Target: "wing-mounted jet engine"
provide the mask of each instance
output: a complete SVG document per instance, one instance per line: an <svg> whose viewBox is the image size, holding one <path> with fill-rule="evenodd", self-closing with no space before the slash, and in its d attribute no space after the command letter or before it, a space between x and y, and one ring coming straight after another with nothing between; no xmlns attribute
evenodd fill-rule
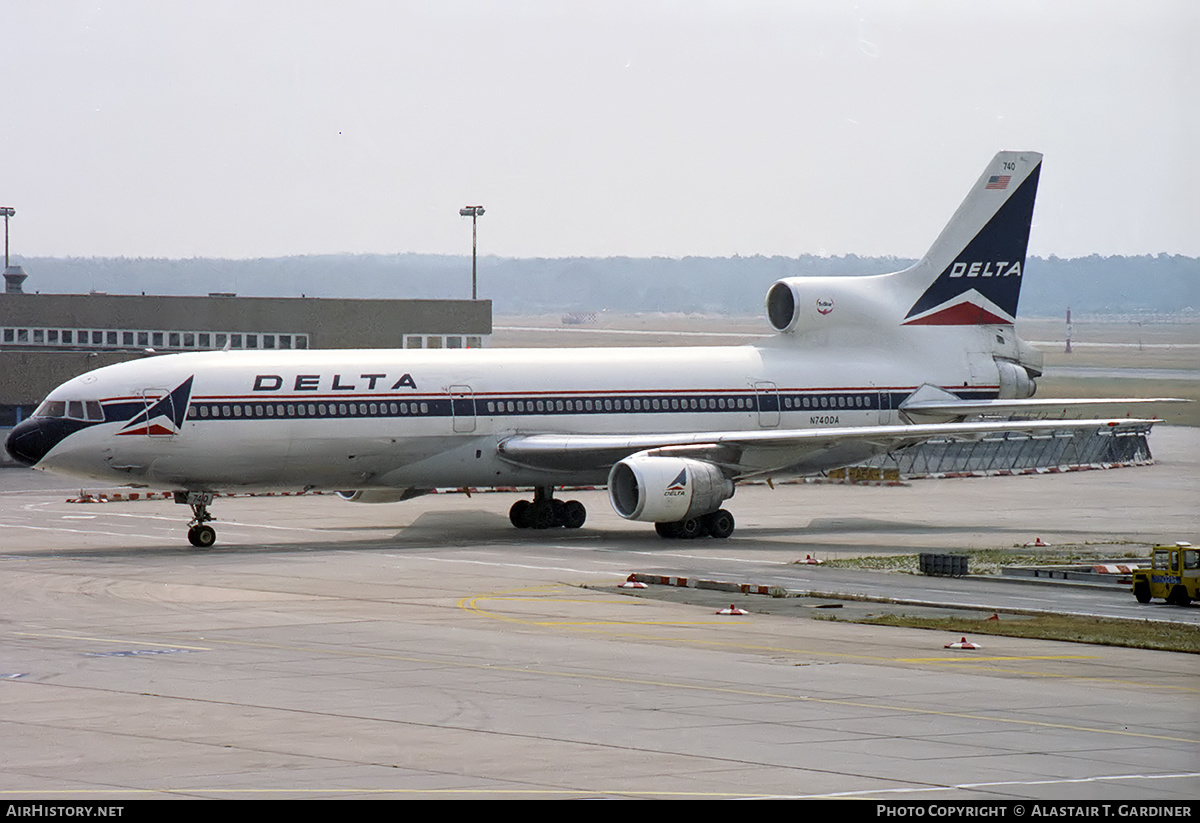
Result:
<svg viewBox="0 0 1200 823"><path fill-rule="evenodd" d="M346 501L365 504L378 504L402 502L430 493L430 489L405 488L403 489L382 489L348 490L338 491L337 496Z"/></svg>
<svg viewBox="0 0 1200 823"><path fill-rule="evenodd" d="M656 530L661 536L690 538L708 535L719 538L729 537L734 528L733 516L719 505L734 494L734 483L714 464L692 459L639 453L616 463L610 471L608 485L610 502L615 512L625 519L655 523Z"/></svg>

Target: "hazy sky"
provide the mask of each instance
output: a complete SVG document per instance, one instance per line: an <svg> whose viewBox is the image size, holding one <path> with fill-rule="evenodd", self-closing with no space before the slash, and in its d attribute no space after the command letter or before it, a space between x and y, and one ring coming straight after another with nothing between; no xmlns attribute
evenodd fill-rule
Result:
<svg viewBox="0 0 1200 823"><path fill-rule="evenodd" d="M942 2L737 2L441 0L435 2L255 0L39 2L0 0L3 71L0 80L0 203L18 209L11 225L13 253L34 256L252 257L333 252L468 253L471 227L458 208L481 203L480 253L520 257L857 254L920 256L996 150L1029 148L1046 154L1030 252L1039 255L1200 253L1200 5L1194 0L946 0Z"/></svg>

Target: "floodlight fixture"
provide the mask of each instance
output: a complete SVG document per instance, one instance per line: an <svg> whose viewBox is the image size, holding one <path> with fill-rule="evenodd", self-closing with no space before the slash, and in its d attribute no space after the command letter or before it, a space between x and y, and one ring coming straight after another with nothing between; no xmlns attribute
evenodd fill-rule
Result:
<svg viewBox="0 0 1200 823"><path fill-rule="evenodd" d="M472 300L477 300L477 218L483 215L485 211L483 206L476 205L461 208L459 212L460 216L468 217L472 217Z"/></svg>

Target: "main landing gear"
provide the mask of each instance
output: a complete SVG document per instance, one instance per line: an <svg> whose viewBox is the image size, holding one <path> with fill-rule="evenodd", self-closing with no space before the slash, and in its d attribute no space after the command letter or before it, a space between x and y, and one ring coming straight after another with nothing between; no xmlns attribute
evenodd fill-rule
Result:
<svg viewBox="0 0 1200 823"><path fill-rule="evenodd" d="M208 511L208 505L212 503L213 497L212 493L192 492L174 492L175 503L189 505L193 513L193 519L189 524L188 539L191 544L198 548L209 548L215 544L216 538L216 531L206 523L214 519Z"/></svg>
<svg viewBox="0 0 1200 823"><path fill-rule="evenodd" d="M542 529L561 527L572 529L580 528L586 522L586 508L576 500L562 501L553 499L553 487L537 487L533 501L519 500L510 508L509 517L512 524L519 529L529 528Z"/></svg>
<svg viewBox="0 0 1200 823"><path fill-rule="evenodd" d="M659 536L666 538L689 539L707 536L721 539L728 538L734 532L735 522L732 514L723 508L709 514L673 522L655 522L655 529Z"/></svg>

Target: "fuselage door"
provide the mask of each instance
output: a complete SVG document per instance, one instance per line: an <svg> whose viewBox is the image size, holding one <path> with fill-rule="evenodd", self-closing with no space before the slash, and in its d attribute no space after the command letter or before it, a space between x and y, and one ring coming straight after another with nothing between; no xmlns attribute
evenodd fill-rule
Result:
<svg viewBox="0 0 1200 823"><path fill-rule="evenodd" d="M454 385L449 387L449 392L451 403L453 424L453 431L457 433L470 433L476 430L475 401L471 387L464 385Z"/></svg>
<svg viewBox="0 0 1200 823"><path fill-rule="evenodd" d="M145 424L145 434L152 437L171 437L177 435L178 431L173 427L173 421L177 419L174 406L174 398L171 391L167 389L148 388L141 391L141 396L144 404Z"/></svg>
<svg viewBox="0 0 1200 823"><path fill-rule="evenodd" d="M890 412L891 394L887 390L881 389L876 389L869 394L870 401L875 407L876 413L873 424L885 425L890 422Z"/></svg>
<svg viewBox="0 0 1200 823"><path fill-rule="evenodd" d="M758 417L758 423L761 428L771 428L778 427L780 420L780 401L776 383L763 381L754 383L754 387Z"/></svg>

